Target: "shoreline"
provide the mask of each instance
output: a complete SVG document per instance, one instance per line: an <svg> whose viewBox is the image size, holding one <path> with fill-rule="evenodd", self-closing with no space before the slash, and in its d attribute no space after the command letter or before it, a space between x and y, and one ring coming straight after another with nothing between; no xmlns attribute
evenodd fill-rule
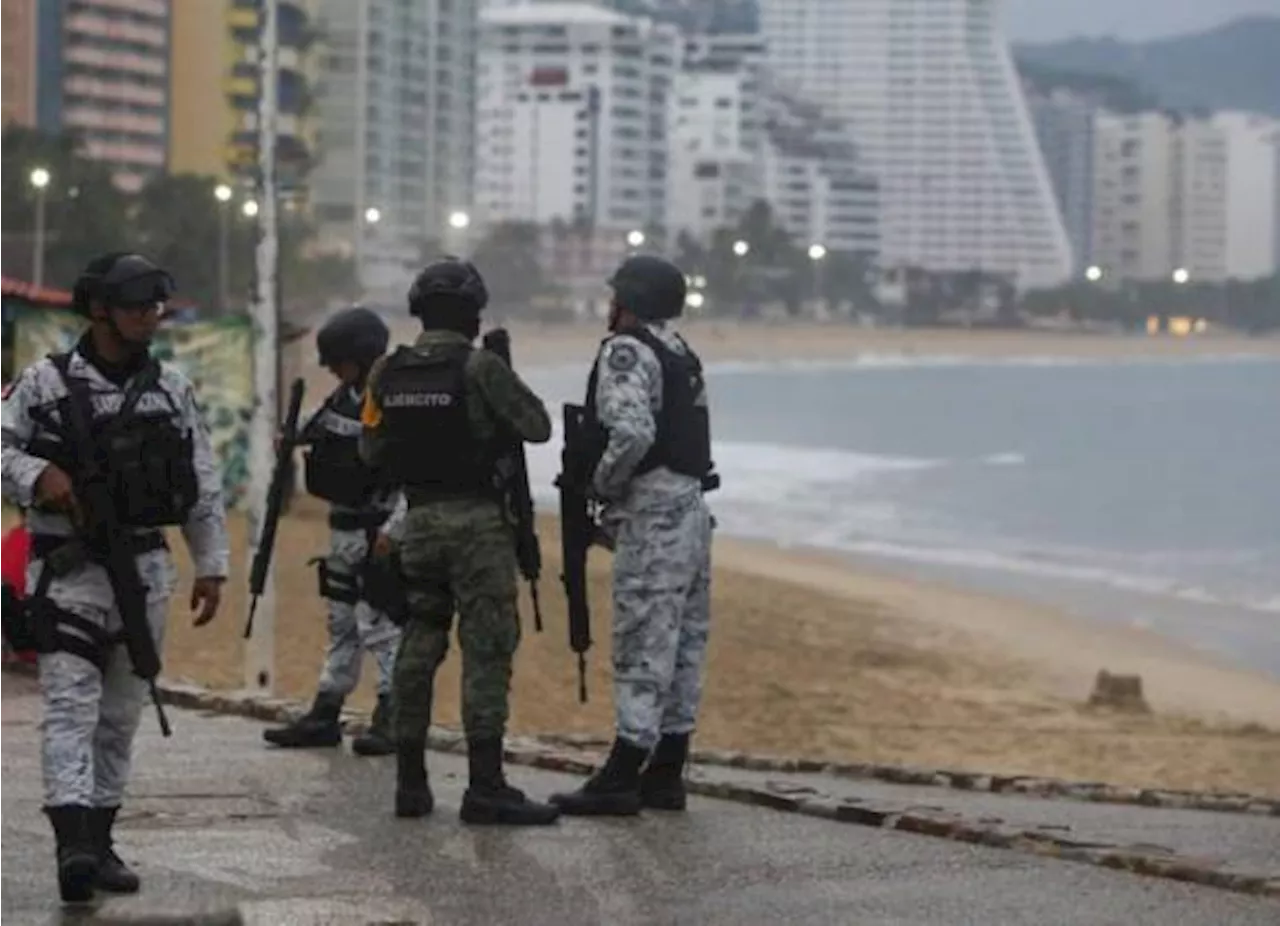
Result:
<svg viewBox="0 0 1280 926"><path fill-rule="evenodd" d="M720 536L714 552L712 631L697 748L1106 782L1117 785L1280 795L1280 685L1124 633L1093 629L1040 608L925 582L883 576L814 552L794 553ZM577 702L576 659L567 644L557 523L544 515L538 522L544 564L540 584L544 633L535 633L526 583L520 582L521 641L515 657L509 730L511 735L612 733L609 578L611 556L593 549L588 563L593 645L587 654L588 704ZM323 510L310 499L299 499L280 527L276 556L276 695L309 701L315 689L326 638L325 615L307 559L327 546ZM232 519L233 571L221 616L208 628L194 629L185 605L191 566L178 537L173 537L180 572L165 647L165 678L226 690L243 687L243 619L247 606L243 518ZM1130 714L1084 707L1094 674L1104 664L1114 672L1142 671L1152 714ZM460 653L454 645L437 678L433 723L454 728L460 723ZM367 711L373 704L374 666L367 656L352 705ZM1142 661L1114 658L1144 652Z"/></svg>
<svg viewBox="0 0 1280 926"><path fill-rule="evenodd" d="M949 580L925 576L907 577L855 555L809 546L790 548L760 540L728 536L717 539L716 563L779 581L843 596L864 595L925 623L973 635L1001 649L1006 656L1032 664L1052 693L1084 701L1099 669L1142 676L1146 697L1155 710L1183 714L1216 723L1261 725L1280 732L1280 679L1154 630L1099 620L1006 592L963 587Z"/></svg>
<svg viewBox="0 0 1280 926"><path fill-rule="evenodd" d="M1171 359L1252 357L1280 359L1280 335L1256 337L1224 333L1184 337L1042 329L997 330L864 328L844 322L732 322L681 318L675 325L707 362L800 362L869 359L960 359L975 360L1064 359L1118 361L1143 358ZM484 330L503 325L511 334L515 364L519 370L582 364L584 373L607 331L604 322L538 323L487 315L482 317ZM411 343L421 327L415 319L389 316L393 344ZM322 376L327 375L314 366L313 334L292 349L292 365L302 364Z"/></svg>

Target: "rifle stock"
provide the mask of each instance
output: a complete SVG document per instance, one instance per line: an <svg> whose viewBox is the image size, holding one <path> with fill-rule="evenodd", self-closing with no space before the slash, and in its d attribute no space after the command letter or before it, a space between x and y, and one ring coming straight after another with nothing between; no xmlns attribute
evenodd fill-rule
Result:
<svg viewBox="0 0 1280 926"><path fill-rule="evenodd" d="M542 632L543 628L538 591L538 582L541 571L541 553L529 480L526 454L522 440L515 436L506 451L512 466L512 473L505 481L504 492L515 522L515 537L517 560L521 575L528 581L534 613L536 632ZM495 354L513 369L509 333L504 328L497 328L485 333L482 343L485 349Z"/></svg>
<svg viewBox="0 0 1280 926"><path fill-rule="evenodd" d="M304 379L298 378L292 382L286 417L282 428L279 448L270 486L259 540L251 566L250 575L251 604L243 636L247 640L252 634L253 622L259 598L263 593L272 555L279 519L282 512L292 456L298 442L298 424L305 388Z"/></svg>
<svg viewBox="0 0 1280 926"><path fill-rule="evenodd" d="M561 578L566 596L568 615L569 645L578 658L579 699L582 704L587 702L585 654L592 644L586 574L587 555L596 528L588 493L590 474L584 471L585 421L586 409L582 406L566 403L563 407L563 447L561 457L561 472L554 481L559 490L563 572Z"/></svg>

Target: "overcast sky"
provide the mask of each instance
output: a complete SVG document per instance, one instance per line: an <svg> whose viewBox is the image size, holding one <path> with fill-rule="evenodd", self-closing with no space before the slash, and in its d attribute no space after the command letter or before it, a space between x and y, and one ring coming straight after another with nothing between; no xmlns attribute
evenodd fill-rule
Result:
<svg viewBox="0 0 1280 926"><path fill-rule="evenodd" d="M1010 37L1016 40L1052 40L1081 35L1113 35L1127 39L1145 39L1201 30L1246 14L1267 13L1280 16L1280 0L1004 0L1005 19Z"/></svg>

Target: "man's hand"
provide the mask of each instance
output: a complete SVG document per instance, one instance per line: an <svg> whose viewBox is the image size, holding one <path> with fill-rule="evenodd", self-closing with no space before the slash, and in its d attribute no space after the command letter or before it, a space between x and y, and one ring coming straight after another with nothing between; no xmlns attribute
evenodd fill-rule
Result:
<svg viewBox="0 0 1280 926"><path fill-rule="evenodd" d="M38 506L78 516L78 504L74 494L73 482L67 473L55 464L49 463L41 472L34 486L34 497Z"/></svg>
<svg viewBox="0 0 1280 926"><path fill-rule="evenodd" d="M220 604L222 583L226 580L221 577L204 577L195 579L192 588L190 606L193 611L200 609L193 622L194 626L199 627L209 623L215 615Z"/></svg>
<svg viewBox="0 0 1280 926"><path fill-rule="evenodd" d="M394 541L387 533L379 532L375 537L372 554L377 557L386 557L390 555L392 551Z"/></svg>

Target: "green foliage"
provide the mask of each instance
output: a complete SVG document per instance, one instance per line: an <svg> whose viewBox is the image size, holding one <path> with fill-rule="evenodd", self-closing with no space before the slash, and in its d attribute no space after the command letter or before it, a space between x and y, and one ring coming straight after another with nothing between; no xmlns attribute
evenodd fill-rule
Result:
<svg viewBox="0 0 1280 926"><path fill-rule="evenodd" d="M1022 299L1020 308L1026 315L1036 317L1067 317L1075 321L1113 323L1134 330L1144 327L1150 317L1165 319L1176 316L1203 318L1211 324L1259 335L1280 330L1280 273L1269 277L1247 282L1233 280L1224 284L1190 283L1179 286L1171 282L1127 282L1117 286L1096 285L1081 282L1054 289L1028 292Z"/></svg>
<svg viewBox="0 0 1280 926"><path fill-rule="evenodd" d="M239 198L224 206L213 197L218 179L193 175L159 175L134 195L115 188L109 167L80 155L78 139L70 135L49 135L21 127L5 127L2 140L4 259L5 274L30 280L33 268L35 193L27 178L37 165L48 169L52 179L46 190L45 282L47 286L69 290L84 265L100 254L114 250L140 250L165 267L175 277L179 298L210 314L220 311L218 286L221 210L226 210L230 311L242 312L250 301L255 262L254 223L241 214ZM302 216L280 209L279 268L282 303L286 312L295 307L305 309L335 298L351 298L358 292L353 260L309 253L315 234L315 228Z"/></svg>

